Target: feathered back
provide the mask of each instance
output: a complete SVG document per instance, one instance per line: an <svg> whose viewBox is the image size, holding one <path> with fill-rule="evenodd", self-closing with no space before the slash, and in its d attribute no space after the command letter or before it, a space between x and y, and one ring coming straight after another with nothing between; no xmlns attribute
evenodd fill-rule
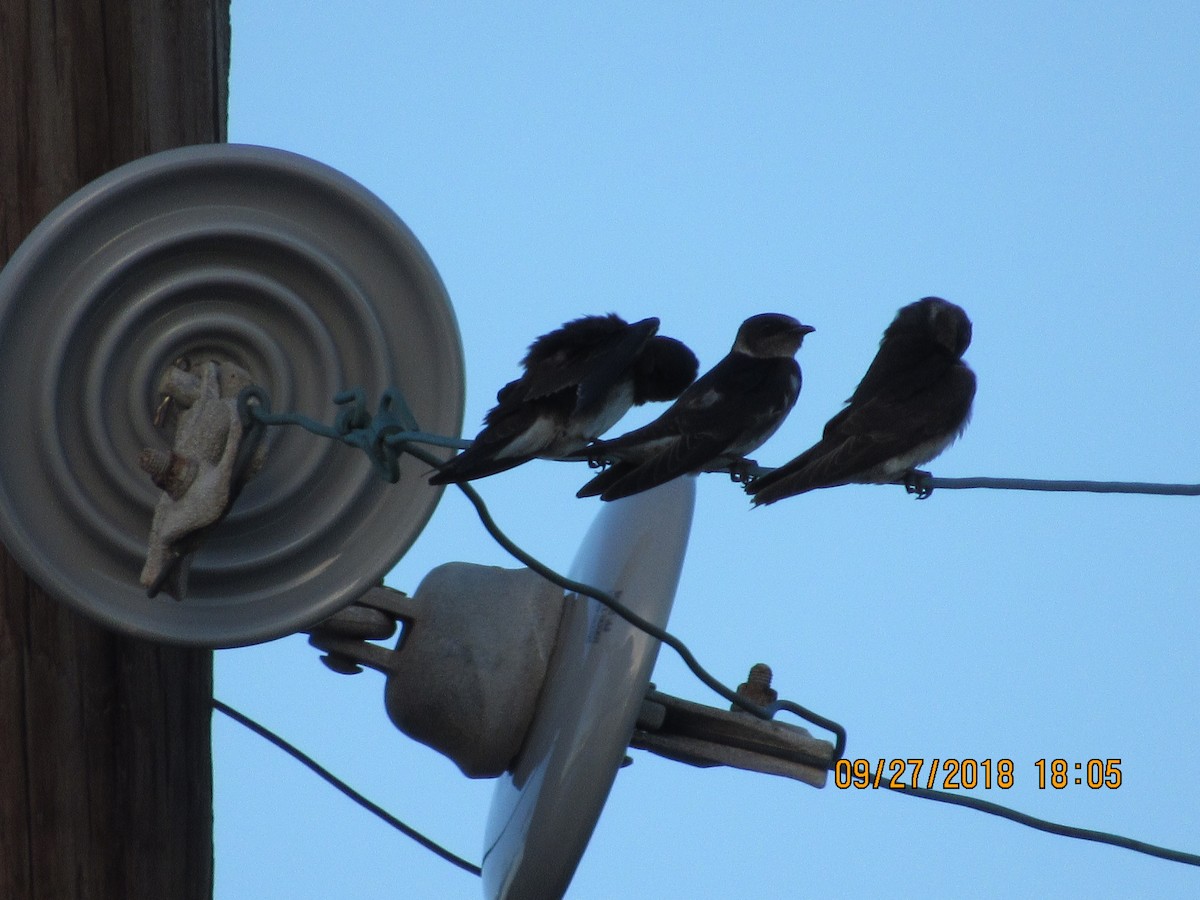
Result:
<svg viewBox="0 0 1200 900"><path fill-rule="evenodd" d="M911 396L941 378L951 366L955 366L971 342L972 324L962 307L936 297L928 297L902 308L883 334L879 350L863 378L847 402L854 404L868 397L902 399Z"/></svg>

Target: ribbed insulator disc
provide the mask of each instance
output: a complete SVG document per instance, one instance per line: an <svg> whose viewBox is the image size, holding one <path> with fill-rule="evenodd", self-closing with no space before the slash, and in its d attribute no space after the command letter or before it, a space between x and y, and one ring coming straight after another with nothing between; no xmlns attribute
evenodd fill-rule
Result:
<svg viewBox="0 0 1200 900"><path fill-rule="evenodd" d="M419 242L394 213L364 187L322 164L288 152L253 146L205 145L164 152L114 170L67 199L32 232L0 275L0 380L6 400L0 422L0 536L13 555L49 592L115 628L154 639L210 647L265 641L301 629L351 602L392 567L419 534L441 494L424 482L428 466L407 457L397 486L379 480L362 453L291 427L267 429L268 461L193 561L186 600L148 599L138 580L158 491L137 463L142 447L168 448L170 436L153 426L159 378L176 359L235 361L269 392L274 411L297 411L328 423L336 412L331 398L345 387L365 387L371 411L385 387L400 388L423 430L456 436L461 428L464 378L460 335L443 284Z"/></svg>

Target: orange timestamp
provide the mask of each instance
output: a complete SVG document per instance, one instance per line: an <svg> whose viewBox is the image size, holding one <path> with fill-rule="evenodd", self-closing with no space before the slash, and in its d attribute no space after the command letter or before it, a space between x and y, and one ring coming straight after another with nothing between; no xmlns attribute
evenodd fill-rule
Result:
<svg viewBox="0 0 1200 900"><path fill-rule="evenodd" d="M935 758L857 759L841 758L834 765L834 784L838 789L866 788L899 790L920 788L932 790L1012 789L1016 784L1016 767L1012 759ZM1122 785L1121 758L1097 759L1075 762L1059 758L1038 760L1033 764L1037 771L1038 789L1062 789L1071 785L1086 786L1093 789L1116 789Z"/></svg>

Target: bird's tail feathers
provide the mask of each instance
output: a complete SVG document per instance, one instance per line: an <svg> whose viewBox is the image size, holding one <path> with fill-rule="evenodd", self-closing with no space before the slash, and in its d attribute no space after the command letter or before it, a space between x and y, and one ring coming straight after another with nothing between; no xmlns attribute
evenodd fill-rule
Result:
<svg viewBox="0 0 1200 900"><path fill-rule="evenodd" d="M472 454L472 448L468 448L442 465L436 473L429 478L428 483L435 486L469 481L503 472L516 467L534 458L532 455L526 455L495 458L479 453Z"/></svg>
<svg viewBox="0 0 1200 900"><path fill-rule="evenodd" d="M603 495L629 472L629 467L618 465L610 466L602 471L585 484L575 495L579 498L584 498ZM602 499L609 499L607 496Z"/></svg>
<svg viewBox="0 0 1200 900"><path fill-rule="evenodd" d="M817 445L786 464L766 474L755 479L745 486L745 490L751 496L754 506L768 505L791 496L809 491L825 485L813 469L813 464L820 459L821 454L816 452L821 445Z"/></svg>

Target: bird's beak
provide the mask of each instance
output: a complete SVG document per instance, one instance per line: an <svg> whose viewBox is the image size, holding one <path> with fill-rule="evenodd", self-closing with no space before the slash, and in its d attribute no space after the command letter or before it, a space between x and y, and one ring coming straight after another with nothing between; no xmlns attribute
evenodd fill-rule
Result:
<svg viewBox="0 0 1200 900"><path fill-rule="evenodd" d="M815 332L817 330L812 326L803 324L799 324L795 331L802 336Z"/></svg>

